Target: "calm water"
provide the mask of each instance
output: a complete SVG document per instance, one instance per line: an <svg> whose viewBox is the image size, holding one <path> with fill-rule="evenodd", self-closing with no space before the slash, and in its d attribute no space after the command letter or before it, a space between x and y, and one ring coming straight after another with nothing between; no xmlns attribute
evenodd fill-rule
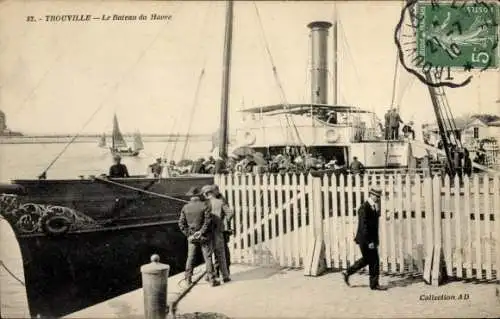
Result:
<svg viewBox="0 0 500 319"><path fill-rule="evenodd" d="M50 163L63 148L65 144L0 144L0 182L9 182L13 179L27 179L36 178ZM95 175L106 173L112 162L112 158L108 150L98 148L96 143L74 143L66 151L47 173L48 179L71 178L77 178L81 175ZM10 276L3 267L0 267L0 288L1 318L27 318L29 314L26 294L24 286ZM16 239L9 225L4 220L0 220L0 258L15 275L24 281L24 277L20 250ZM175 145L171 143L153 142L145 142L145 150L137 157L124 157L122 162L127 165L131 175L147 174L147 166L166 151L167 158L171 155ZM203 142L189 143L186 154L188 158L208 157L211 146L211 141ZM181 141L175 148L174 160L179 160L183 145Z"/></svg>

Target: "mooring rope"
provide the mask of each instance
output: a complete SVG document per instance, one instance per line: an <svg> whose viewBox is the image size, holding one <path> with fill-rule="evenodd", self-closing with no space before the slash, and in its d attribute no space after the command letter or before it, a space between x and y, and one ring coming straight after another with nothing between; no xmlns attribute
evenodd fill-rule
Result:
<svg viewBox="0 0 500 319"><path fill-rule="evenodd" d="M7 267L3 261L4 260L0 260L0 264L10 275L13 278L24 286L25 286L25 283L19 278Z"/></svg>
<svg viewBox="0 0 500 319"><path fill-rule="evenodd" d="M179 201L184 203L188 203L189 201L171 196L166 195L153 192L127 185L106 179L98 177L94 179L107 183L124 188L131 190L137 191L142 193L162 198L167 199Z"/></svg>

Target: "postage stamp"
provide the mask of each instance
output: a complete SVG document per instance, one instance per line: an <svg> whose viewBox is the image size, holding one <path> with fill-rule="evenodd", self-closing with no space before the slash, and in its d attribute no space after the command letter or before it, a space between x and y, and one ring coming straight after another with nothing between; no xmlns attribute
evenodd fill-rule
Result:
<svg viewBox="0 0 500 319"><path fill-rule="evenodd" d="M499 30L498 24L499 10L498 2L470 1L456 1L444 2L411 0L402 11L401 18L396 28L395 35L395 41L399 51L402 64L409 72L414 74L423 82L429 85L438 86L459 87L468 84L474 75L487 70L498 69L499 63L499 50L498 46ZM431 82L427 73L431 74L433 78Z"/></svg>

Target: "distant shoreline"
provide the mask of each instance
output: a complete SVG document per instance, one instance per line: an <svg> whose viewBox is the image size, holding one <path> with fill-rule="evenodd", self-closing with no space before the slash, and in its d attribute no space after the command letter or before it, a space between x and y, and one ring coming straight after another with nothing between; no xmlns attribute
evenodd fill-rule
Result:
<svg viewBox="0 0 500 319"><path fill-rule="evenodd" d="M15 136L0 136L0 144L42 144L65 143L70 142L74 135L66 134L29 134L31 135ZM193 141L211 141L211 134L174 135L156 134L144 134L141 135L144 142L166 142L183 141L188 138ZM82 134L75 139L74 143L90 143L94 142L97 144L101 135L99 134ZM125 139L133 140L133 135L129 134L124 135ZM110 140L110 135L106 135L109 143Z"/></svg>

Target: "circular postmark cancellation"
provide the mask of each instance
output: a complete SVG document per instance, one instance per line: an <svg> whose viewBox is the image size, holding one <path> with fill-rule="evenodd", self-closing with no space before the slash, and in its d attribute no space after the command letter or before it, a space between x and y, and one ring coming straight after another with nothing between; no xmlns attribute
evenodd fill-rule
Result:
<svg viewBox="0 0 500 319"><path fill-rule="evenodd" d="M498 22L500 14L498 2L470 0L444 2L435 0L431 1L409 0L402 11L400 19L395 29L394 38L400 61L404 68L425 84L435 87L445 86L454 88L463 86L468 84L474 76L486 70L498 68L499 60L499 50L498 46L499 32Z"/></svg>

